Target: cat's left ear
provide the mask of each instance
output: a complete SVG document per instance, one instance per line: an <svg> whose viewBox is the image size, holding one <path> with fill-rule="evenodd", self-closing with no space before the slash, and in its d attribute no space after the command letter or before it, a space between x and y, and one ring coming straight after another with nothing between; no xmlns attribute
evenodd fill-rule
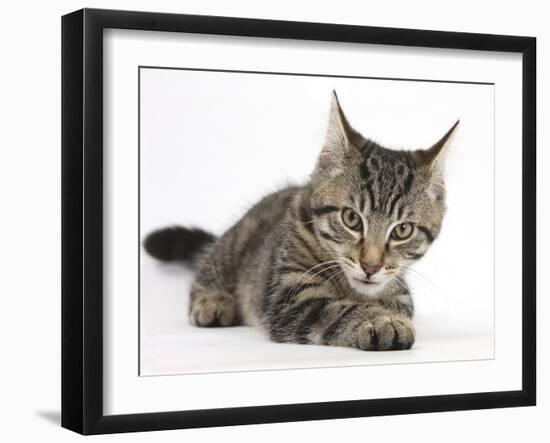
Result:
<svg viewBox="0 0 550 443"><path fill-rule="evenodd" d="M418 150L413 152L413 157L418 167L427 168L432 174L437 175L442 172L445 159L449 144L453 137L459 124L460 120L457 120L449 130L445 134L445 135L430 148L425 150Z"/></svg>

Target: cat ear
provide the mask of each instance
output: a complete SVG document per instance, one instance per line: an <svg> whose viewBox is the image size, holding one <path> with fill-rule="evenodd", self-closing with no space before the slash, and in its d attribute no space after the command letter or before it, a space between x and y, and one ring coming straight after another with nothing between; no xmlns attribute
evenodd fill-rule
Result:
<svg viewBox="0 0 550 443"><path fill-rule="evenodd" d="M359 135L351 126L347 120L342 110L337 96L335 91L333 91L328 126L327 131L323 147L317 163L316 171L335 175L343 168L345 159L349 158L354 149L353 142Z"/></svg>
<svg viewBox="0 0 550 443"><path fill-rule="evenodd" d="M444 167L445 159L449 144L459 124L459 119L454 124L440 140L435 143L432 147L426 150L418 150L413 152L413 157L418 167L427 173L428 180L426 190L427 194L433 202L443 199L445 194Z"/></svg>
<svg viewBox="0 0 550 443"><path fill-rule="evenodd" d="M432 173L442 169L448 146L459 124L460 120L457 120L449 130L445 134L445 135L430 148L425 150L418 150L413 152L413 156L417 165L420 167L428 167Z"/></svg>

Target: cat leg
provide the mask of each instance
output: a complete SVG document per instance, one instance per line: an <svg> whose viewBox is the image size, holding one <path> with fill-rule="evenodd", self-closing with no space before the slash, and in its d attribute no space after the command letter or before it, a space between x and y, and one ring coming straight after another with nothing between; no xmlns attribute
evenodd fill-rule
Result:
<svg viewBox="0 0 550 443"><path fill-rule="evenodd" d="M272 304L281 307L271 313L270 335L274 341L311 344L319 344L352 347L372 351L410 349L415 339L415 331L411 320L402 313L393 311L377 302L361 302L344 298L336 298L331 295L330 288L316 285L302 285L299 294L294 293L291 302ZM280 294L284 298L286 294Z"/></svg>
<svg viewBox="0 0 550 443"><path fill-rule="evenodd" d="M358 305L353 314L345 318L338 316L327 327L321 328L320 339L323 344L342 346L350 346L369 351L398 350L410 349L415 342L415 329L410 319L404 315L379 308L375 306L363 305Z"/></svg>
<svg viewBox="0 0 550 443"><path fill-rule="evenodd" d="M196 326L206 327L221 326L232 326L240 324L240 317L236 298L230 294L223 290L211 287L205 287L195 282L191 290L191 295L189 311L189 317L192 324Z"/></svg>

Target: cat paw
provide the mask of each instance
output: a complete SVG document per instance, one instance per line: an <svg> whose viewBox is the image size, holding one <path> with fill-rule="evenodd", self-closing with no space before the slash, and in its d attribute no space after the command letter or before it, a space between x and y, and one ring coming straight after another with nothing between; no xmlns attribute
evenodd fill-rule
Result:
<svg viewBox="0 0 550 443"><path fill-rule="evenodd" d="M375 351L390 350L402 350L411 348L415 340L415 330L413 324L407 317L401 316L382 316L370 321L366 322L360 325L358 331L358 347L363 350Z"/></svg>
<svg viewBox="0 0 550 443"><path fill-rule="evenodd" d="M214 295L201 296L194 300L190 312L190 320L192 324L203 327L224 326L232 326L238 324L238 312L236 300L231 296L223 294Z"/></svg>

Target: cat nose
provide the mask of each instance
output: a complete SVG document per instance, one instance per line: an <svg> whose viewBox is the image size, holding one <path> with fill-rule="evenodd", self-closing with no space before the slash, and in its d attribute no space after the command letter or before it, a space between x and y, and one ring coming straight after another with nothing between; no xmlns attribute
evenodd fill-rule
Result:
<svg viewBox="0 0 550 443"><path fill-rule="evenodd" d="M374 265L370 263L366 262L368 263L361 262L361 267L367 276L368 277L370 277L376 273L381 269L381 265Z"/></svg>

